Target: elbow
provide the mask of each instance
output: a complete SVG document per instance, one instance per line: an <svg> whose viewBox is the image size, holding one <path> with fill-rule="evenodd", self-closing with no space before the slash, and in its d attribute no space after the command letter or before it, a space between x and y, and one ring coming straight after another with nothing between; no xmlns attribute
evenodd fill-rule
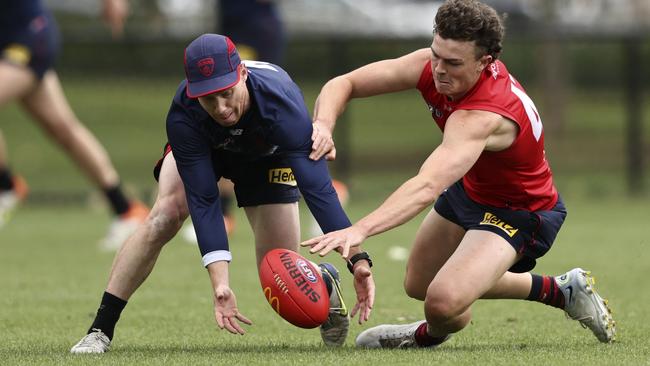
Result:
<svg viewBox="0 0 650 366"><path fill-rule="evenodd" d="M419 179L418 183L417 181L415 196L417 197L417 203L423 207L428 206L435 202L441 191L437 185L429 180Z"/></svg>

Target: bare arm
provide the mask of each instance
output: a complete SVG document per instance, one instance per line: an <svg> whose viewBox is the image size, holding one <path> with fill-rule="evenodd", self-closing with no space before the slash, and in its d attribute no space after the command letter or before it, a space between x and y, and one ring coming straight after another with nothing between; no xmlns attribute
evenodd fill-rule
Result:
<svg viewBox="0 0 650 366"><path fill-rule="evenodd" d="M475 111L457 111L447 121L442 142L426 160L415 177L411 178L401 186L377 209L356 223L367 236L375 235L400 225L408 221L434 202L443 191L461 178L475 163L485 148L491 135L496 131L502 118L494 113Z"/></svg>
<svg viewBox="0 0 650 366"><path fill-rule="evenodd" d="M502 125L512 123L498 115L490 112L461 110L453 113L447 121L442 143L432 153L423 164L418 174L404 183L378 208L349 228L337 231L303 242L302 245L311 247L310 251L324 255L333 249L339 249L344 257L348 256L350 247L358 246L368 237L389 230L410 220L436 200L443 190L458 180L472 167Z"/></svg>
<svg viewBox="0 0 650 366"><path fill-rule="evenodd" d="M348 101L353 98L359 98L405 90L415 88L420 77L423 68L430 57L430 49L421 49L396 59L383 60L366 65L351 72L334 78L327 82L322 89L316 101L314 111L314 119L329 124L333 127L338 116L343 112Z"/></svg>
<svg viewBox="0 0 650 366"><path fill-rule="evenodd" d="M314 133L311 138L314 142L313 151L309 158L316 160L326 153L332 152L328 159L333 160L335 153L334 143L331 137L338 117L343 113L349 100L353 98L359 98L411 89L416 87L426 62L430 60L431 54L430 49L421 49L399 58L380 61L366 65L349 73L333 78L324 85L316 101L314 111Z"/></svg>

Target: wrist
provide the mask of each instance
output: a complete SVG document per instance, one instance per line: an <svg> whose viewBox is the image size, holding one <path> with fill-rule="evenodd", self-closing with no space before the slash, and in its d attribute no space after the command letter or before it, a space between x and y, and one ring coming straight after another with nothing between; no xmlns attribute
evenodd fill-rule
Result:
<svg viewBox="0 0 650 366"><path fill-rule="evenodd" d="M224 261L211 262L207 267L208 272L211 282L213 290L216 291L220 287L229 287L229 273L228 268L230 262Z"/></svg>
<svg viewBox="0 0 650 366"><path fill-rule="evenodd" d="M326 128L331 132L333 132L334 127L335 123L334 120L325 119L317 117L313 120L314 125L315 124Z"/></svg>
<svg viewBox="0 0 650 366"><path fill-rule="evenodd" d="M368 253L366 252L360 252L350 257L347 262L347 267L350 272L350 273L354 274L354 269L356 264L361 261L366 261L369 268L373 267L373 263Z"/></svg>

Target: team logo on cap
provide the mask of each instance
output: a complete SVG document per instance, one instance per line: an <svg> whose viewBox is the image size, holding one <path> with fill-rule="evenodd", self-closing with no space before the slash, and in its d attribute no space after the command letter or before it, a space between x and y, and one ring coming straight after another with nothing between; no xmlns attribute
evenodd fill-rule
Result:
<svg viewBox="0 0 650 366"><path fill-rule="evenodd" d="M212 58L205 58L198 61L197 64L198 67L200 72L203 76L207 77L211 76L214 70L214 59Z"/></svg>

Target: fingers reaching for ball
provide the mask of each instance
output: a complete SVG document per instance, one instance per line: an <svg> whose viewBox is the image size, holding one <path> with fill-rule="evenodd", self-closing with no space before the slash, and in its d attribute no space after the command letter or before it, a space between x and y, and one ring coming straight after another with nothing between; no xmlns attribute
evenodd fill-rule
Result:
<svg viewBox="0 0 650 366"><path fill-rule="evenodd" d="M215 292L214 303L215 319L220 329L224 329L233 334L245 334L245 330L241 326L239 322L252 326L252 322L246 317L238 311L235 294L228 288L222 288L217 289Z"/></svg>

